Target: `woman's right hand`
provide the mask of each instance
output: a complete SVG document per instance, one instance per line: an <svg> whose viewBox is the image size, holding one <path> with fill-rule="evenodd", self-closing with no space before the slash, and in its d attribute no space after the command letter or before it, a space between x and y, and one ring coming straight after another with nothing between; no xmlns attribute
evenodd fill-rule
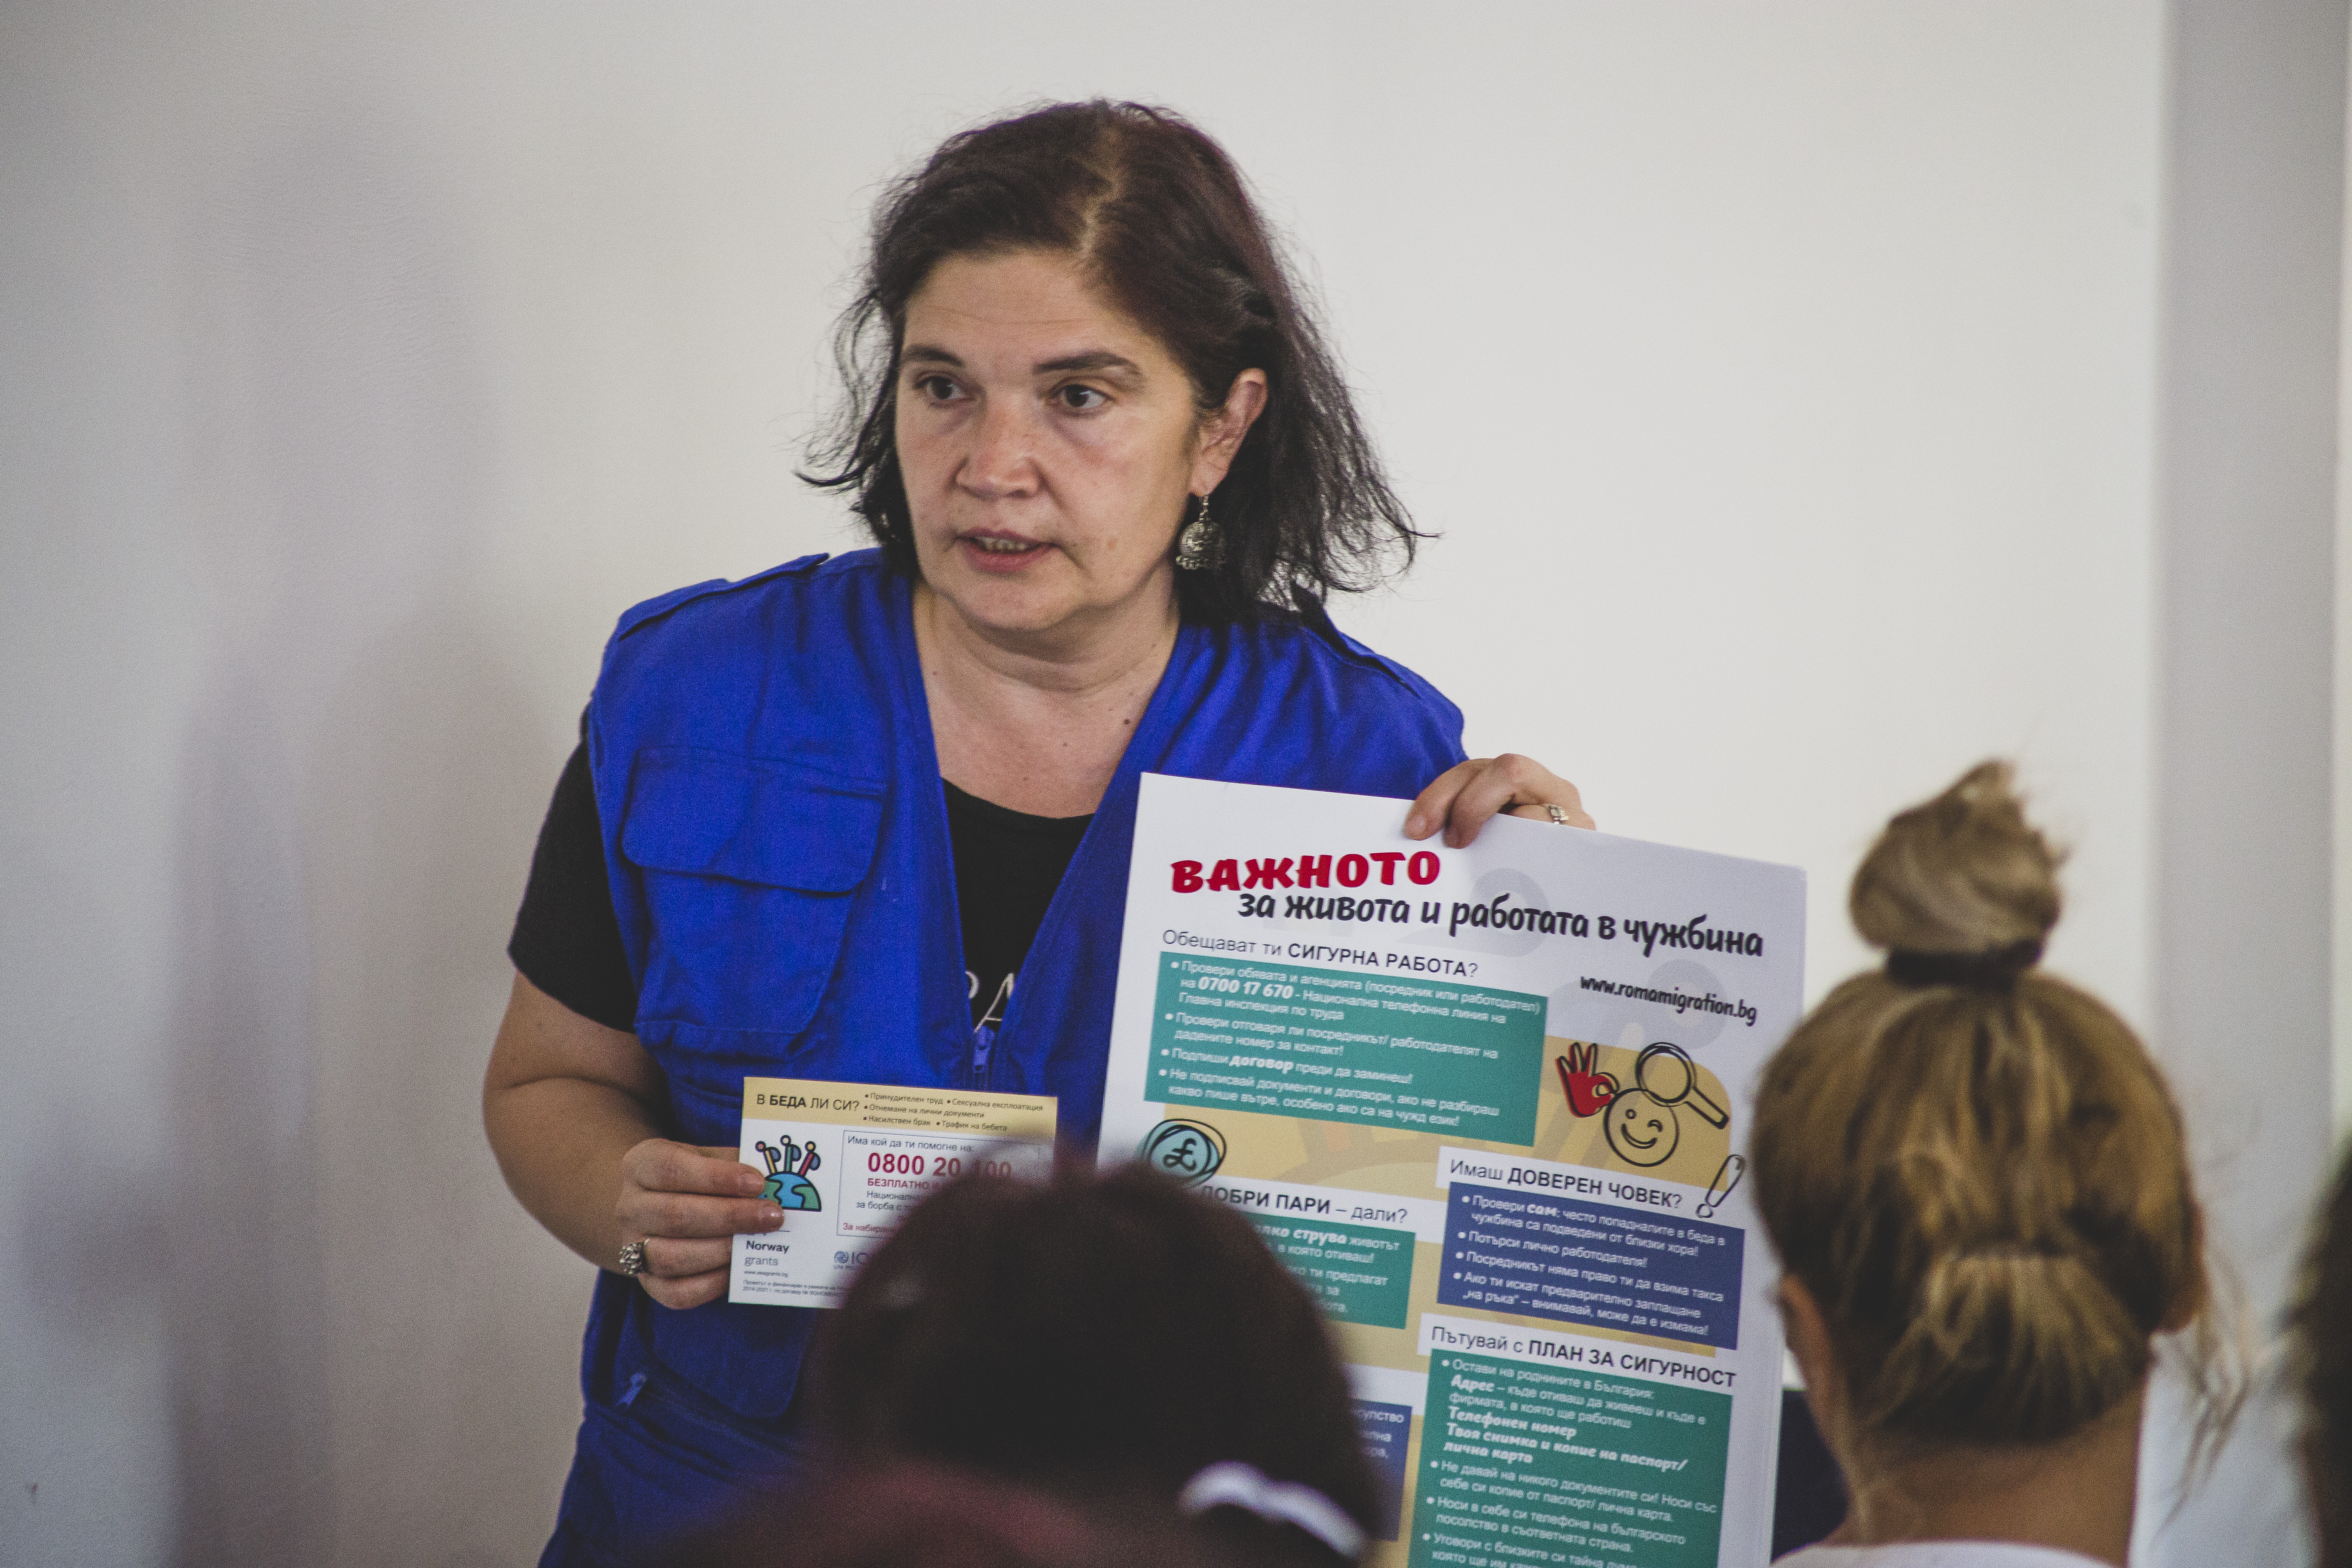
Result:
<svg viewBox="0 0 2352 1568"><path fill-rule="evenodd" d="M728 1147L698 1147L661 1138L648 1138L631 1146L621 1161L622 1186L615 1211L625 1240L645 1240L645 1270L635 1278L656 1303L674 1309L690 1309L724 1297L728 1290L733 1237L739 1233L763 1234L781 1228L785 1212L778 1204L758 1197L765 1180Z"/></svg>
<svg viewBox="0 0 2352 1568"><path fill-rule="evenodd" d="M783 1223L784 1210L758 1197L765 1180L727 1147L699 1148L658 1136L667 1116L668 1085L635 1035L576 1015L518 973L484 1079L484 1123L503 1173L526 1209L576 1254L604 1269L618 1271L624 1245L644 1240L646 1269L638 1277L654 1300L671 1308L693 1308L725 1295L734 1234L772 1232Z"/></svg>

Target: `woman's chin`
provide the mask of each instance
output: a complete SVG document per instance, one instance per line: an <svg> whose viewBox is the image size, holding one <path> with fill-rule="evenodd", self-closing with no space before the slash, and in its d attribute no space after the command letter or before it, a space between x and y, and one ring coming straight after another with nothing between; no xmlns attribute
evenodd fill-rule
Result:
<svg viewBox="0 0 2352 1568"><path fill-rule="evenodd" d="M950 571L930 579L930 585L943 605L977 630L998 636L1046 636L1083 615L1085 605L1066 583L1055 583L1045 572L1016 574L981 574Z"/></svg>
<svg viewBox="0 0 2352 1568"><path fill-rule="evenodd" d="M1016 568L974 569L970 562L974 551L960 544L922 561L924 581L944 607L977 631L993 639L1089 637L1150 626L1155 631L1173 609L1173 574L1163 565L1135 582L1108 581L1081 571L1066 553L1057 549L1040 550Z"/></svg>

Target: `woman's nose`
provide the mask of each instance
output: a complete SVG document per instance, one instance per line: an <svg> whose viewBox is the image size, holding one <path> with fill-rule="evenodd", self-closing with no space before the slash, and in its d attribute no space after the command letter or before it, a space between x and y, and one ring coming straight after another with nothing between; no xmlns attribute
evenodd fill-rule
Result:
<svg viewBox="0 0 2352 1568"><path fill-rule="evenodd" d="M1027 495L1035 489L1037 478L1030 422L1020 400L989 399L972 427L973 443L964 460L959 479L964 489L985 499Z"/></svg>

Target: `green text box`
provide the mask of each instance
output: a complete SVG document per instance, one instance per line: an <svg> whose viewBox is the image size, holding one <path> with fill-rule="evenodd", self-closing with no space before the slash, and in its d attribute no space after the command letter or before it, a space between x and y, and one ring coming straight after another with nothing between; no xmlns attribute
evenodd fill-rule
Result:
<svg viewBox="0 0 2352 1568"><path fill-rule="evenodd" d="M1531 1564L1639 1563L1643 1568L1713 1568L1717 1561L1732 1399L1726 1394L1442 1352L1433 1355L1411 1531L1410 1568L1528 1568Z"/></svg>
<svg viewBox="0 0 2352 1568"><path fill-rule="evenodd" d="M1528 1144L1535 1128L1546 1003L1540 996L1410 977L1396 978L1296 966L1162 954L1151 1040L1149 1098L1167 1103L1435 1131L1502 1143Z"/></svg>
<svg viewBox="0 0 2352 1568"><path fill-rule="evenodd" d="M1314 1296L1326 1315L1335 1320L1392 1328L1404 1328L1416 1237L1410 1232L1254 1214L1248 1215L1269 1245Z"/></svg>

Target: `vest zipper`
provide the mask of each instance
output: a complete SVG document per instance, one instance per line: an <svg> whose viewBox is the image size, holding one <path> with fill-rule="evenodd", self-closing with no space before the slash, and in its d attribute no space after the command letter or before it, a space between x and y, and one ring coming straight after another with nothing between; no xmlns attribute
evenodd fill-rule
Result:
<svg viewBox="0 0 2352 1568"><path fill-rule="evenodd" d="M1015 977L1007 973L982 1020L974 1026L971 1070L971 1089L984 1091L988 1087L990 1064L994 1042L1008 1005Z"/></svg>

